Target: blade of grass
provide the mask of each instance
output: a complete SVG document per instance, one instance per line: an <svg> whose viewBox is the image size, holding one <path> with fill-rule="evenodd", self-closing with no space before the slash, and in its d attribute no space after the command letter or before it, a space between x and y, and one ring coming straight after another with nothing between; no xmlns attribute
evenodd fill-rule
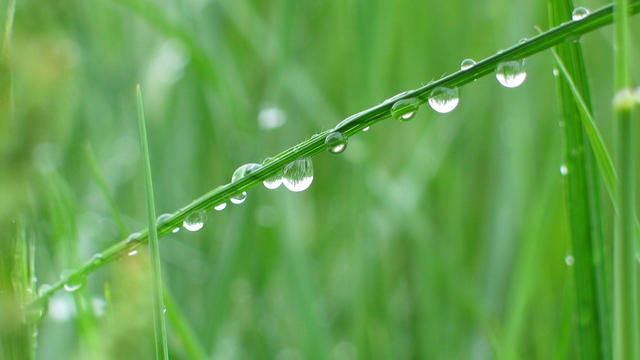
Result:
<svg viewBox="0 0 640 360"><path fill-rule="evenodd" d="M616 157L619 174L618 201L619 213L616 217L615 226L613 272L614 283L613 300L613 329L614 359L636 359L638 355L637 344L637 273L635 257L636 251L635 233L633 228L634 216L634 204L633 147L632 139L633 129L631 119L631 114L634 102L630 87L628 51L629 47L629 28L628 19L630 7L628 0L616 0L614 17L615 23L615 88L616 94L613 102L615 118L616 140Z"/></svg>
<svg viewBox="0 0 640 360"><path fill-rule="evenodd" d="M168 360L168 349L167 336L165 322L165 310L162 291L163 290L158 235L157 228L151 169L142 97L140 85L137 85L136 90L137 99L138 121L141 149L143 156L147 205L147 210L148 224L150 231L150 258L152 279L154 330L156 349L156 358L161 359Z"/></svg>
<svg viewBox="0 0 640 360"><path fill-rule="evenodd" d="M426 102L432 90L438 87L447 87L451 88L464 85L493 72L499 63L510 60L523 58L540 52L558 44L604 26L612 22L613 5L607 5L593 12L581 21L565 23L502 51L479 62L470 69L458 71L417 89L394 96L393 101L389 100L353 115L338 124L335 128L321 132L275 156L261 168L235 182L217 187L176 212L157 228L158 235L163 236L171 233L174 228L181 226L187 215L200 210L209 210L233 196L258 185L264 180L281 171L288 164L299 158L314 155L325 150L324 139L330 132L339 131L348 136L356 134L366 127L390 117L390 109L395 101L416 97L422 103ZM89 261L77 269L72 275L85 275L109 262L126 255L132 248L148 240L148 230L142 230L138 242L121 241L95 256ZM31 303L35 305L59 290L65 284L58 282ZM630 9L633 14L640 12L640 0L632 0Z"/></svg>
<svg viewBox="0 0 640 360"><path fill-rule="evenodd" d="M200 344L191 327L167 288L163 283L163 289L165 304L167 310L169 323L179 338L192 359L202 359L206 358L202 345ZM123 219L124 218L118 206L114 201L91 147L89 143L85 143L85 158L91 174L101 193L108 203L110 208L111 214L120 232L120 236L127 237L130 231ZM104 290L108 313L113 313L109 287L107 282Z"/></svg>
<svg viewBox="0 0 640 360"><path fill-rule="evenodd" d="M605 280L606 259L604 255L605 246L602 225L598 175L591 146L585 139L580 105L576 101L570 86L563 76L557 82L563 120L564 155L565 201L570 231L571 245L575 261L572 270L575 282L575 315L578 320L575 324L578 344L578 354L581 359L609 359L611 355L609 306L606 300L607 288ZM586 96L585 107L590 108L589 91L586 72L580 42L573 42L556 45L557 56L568 66L564 70L573 75L582 94ZM556 24L569 20L574 7L572 0L551 0L549 4L551 24ZM596 148L596 154L603 152L603 148Z"/></svg>

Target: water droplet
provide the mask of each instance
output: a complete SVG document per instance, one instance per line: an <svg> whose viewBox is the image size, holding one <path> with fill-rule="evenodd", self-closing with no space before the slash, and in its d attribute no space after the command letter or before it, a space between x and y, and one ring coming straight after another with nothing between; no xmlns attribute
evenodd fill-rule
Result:
<svg viewBox="0 0 640 360"><path fill-rule="evenodd" d="M66 281L64 285L64 289L68 292L74 292L84 287L86 283L86 278L82 276L77 276L79 275L74 276L72 271L68 270L64 270L61 276L61 279Z"/></svg>
<svg viewBox="0 0 640 360"><path fill-rule="evenodd" d="M325 139L325 145L327 149L330 153L337 154L341 153L346 149L347 143L347 138L342 133L338 132L331 132Z"/></svg>
<svg viewBox="0 0 640 360"><path fill-rule="evenodd" d="M134 256L138 254L138 250L133 250L131 251L126 255L130 256Z"/></svg>
<svg viewBox="0 0 640 360"><path fill-rule="evenodd" d="M496 77L499 83L505 87L512 88L520 86L525 80L527 75L526 70L526 62L524 58L519 60L509 61L501 63L497 66L496 73Z"/></svg>
<svg viewBox="0 0 640 360"><path fill-rule="evenodd" d="M397 101L393 104L391 109L391 113L394 118L403 121L407 121L413 117L419 108L419 99L415 98L410 98Z"/></svg>
<svg viewBox="0 0 640 360"><path fill-rule="evenodd" d="M438 87L432 91L428 101L432 109L440 113L446 113L450 112L456 108L459 102L459 92L458 88L451 89L443 87Z"/></svg>
<svg viewBox="0 0 640 360"><path fill-rule="evenodd" d="M167 308L163 306L162 308L162 312L163 314L167 312Z"/></svg>
<svg viewBox="0 0 640 360"><path fill-rule="evenodd" d="M573 255L570 254L565 257L565 262L567 266L573 266L575 260L573 256Z"/></svg>
<svg viewBox="0 0 640 360"><path fill-rule="evenodd" d="M283 173L283 183L288 190L295 192L305 191L311 184L313 180L313 166L310 158L303 158L294 161L286 166L285 167Z"/></svg>
<svg viewBox="0 0 640 360"><path fill-rule="evenodd" d="M553 68L552 73L554 77L558 77L559 73L559 70L557 68Z"/></svg>
<svg viewBox="0 0 640 360"><path fill-rule="evenodd" d="M568 173L568 167L564 164L563 163L560 167L560 171L561 175L566 176Z"/></svg>
<svg viewBox="0 0 640 360"><path fill-rule="evenodd" d="M467 70L473 67L476 63L476 61L472 59L468 58L462 61L460 67L461 70Z"/></svg>
<svg viewBox="0 0 640 360"><path fill-rule="evenodd" d="M93 264L98 265L103 263L105 259L104 260L104 255L101 253L96 253L92 258L91 260Z"/></svg>
<svg viewBox="0 0 640 360"><path fill-rule="evenodd" d="M572 13L572 20L575 21L579 21L587 17L588 16L590 11L587 9L583 7L577 7L579 8L575 8Z"/></svg>
<svg viewBox="0 0 640 360"><path fill-rule="evenodd" d="M263 185L268 189L272 189L270 190L277 189L282 183L282 171L278 171L276 174L270 177L263 181Z"/></svg>
<svg viewBox="0 0 640 360"><path fill-rule="evenodd" d="M244 202L246 200L247 196L247 192L245 191L241 192L243 193L238 194L235 196L230 198L231 203L236 204L240 204Z"/></svg>
<svg viewBox="0 0 640 360"><path fill-rule="evenodd" d="M237 168L234 172L232 176L232 182L238 181L251 173L256 171L260 169L262 165L254 163L249 163L241 166ZM244 190L243 192L232 197L230 200L233 204L241 204L246 200L247 194Z"/></svg>
<svg viewBox="0 0 640 360"><path fill-rule="evenodd" d="M158 216L156 223L158 228L159 228L165 224L173 215L168 213L165 213ZM172 231L172 233L177 233L180 229L180 227L175 227Z"/></svg>
<svg viewBox="0 0 640 360"><path fill-rule="evenodd" d="M142 236L142 234L138 232L134 232L127 237L126 242L127 244L131 244L139 242Z"/></svg>
<svg viewBox="0 0 640 360"><path fill-rule="evenodd" d="M172 232L172 233L176 233L180 231L180 227L177 227L173 229Z"/></svg>
<svg viewBox="0 0 640 360"><path fill-rule="evenodd" d="M364 132L366 132L370 130L370 126L367 126L361 130Z"/></svg>
<svg viewBox="0 0 640 360"><path fill-rule="evenodd" d="M227 203L225 202L223 203L221 203L215 206L214 208L216 211L220 211L224 210L227 206Z"/></svg>
<svg viewBox="0 0 640 360"><path fill-rule="evenodd" d="M41 300L37 303L32 306L28 307L24 309L25 321L32 324L40 322L47 315L49 308L49 297ZM40 296L52 288L47 284L43 284L38 291Z"/></svg>
<svg viewBox="0 0 640 360"><path fill-rule="evenodd" d="M185 219L183 223L183 227L187 230L193 232L198 231L203 228L204 224L205 216L205 212L201 210L192 213L188 215Z"/></svg>

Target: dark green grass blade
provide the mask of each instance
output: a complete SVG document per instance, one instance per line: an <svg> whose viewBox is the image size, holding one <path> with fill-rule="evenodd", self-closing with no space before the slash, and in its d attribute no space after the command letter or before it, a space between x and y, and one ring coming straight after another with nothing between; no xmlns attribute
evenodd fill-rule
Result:
<svg viewBox="0 0 640 360"><path fill-rule="evenodd" d="M281 171L288 164L298 158L312 156L325 150L324 139L331 131L339 131L348 137L360 133L362 129L390 117L390 108L394 102L388 101L377 105L349 117L332 129L324 131L278 154L261 168L238 181L217 187L177 211L157 229L160 236L170 234L173 229L181 225L186 217L195 211L212 209L217 204L227 201L230 197L259 185L264 180ZM475 66L467 70L459 71L432 82L420 88L412 90L395 97L395 100L417 97L422 102L426 102L431 91L438 87L453 87L465 85L480 77L493 73L498 64L507 60L524 58L545 50L553 46L612 23L613 5L607 5L593 12L581 22L568 22L495 54L478 62ZM85 275L109 262L126 255L135 244L128 244L125 239L100 253L100 257L95 257L76 270L72 276ZM34 301L30 304L41 302L61 288L64 283L58 282ZM632 0L631 5L631 13L640 12L640 0ZM141 230L140 242L148 241L148 230Z"/></svg>
<svg viewBox="0 0 640 360"><path fill-rule="evenodd" d="M136 88L138 116L138 123L140 135L141 150L143 155L143 161L145 173L145 184L147 204L148 225L150 230L149 238L150 250L150 257L152 278L154 330L156 347L156 358L168 360L168 349L166 328L165 323L164 304L162 290L163 288L158 237L156 226L156 218L152 179L149 153L141 90L139 84Z"/></svg>
<svg viewBox="0 0 640 360"><path fill-rule="evenodd" d="M562 76L558 82L563 121L564 153L564 161L567 171L565 178L565 195L571 240L575 262L573 267L576 305L575 311L578 355L583 359L607 359L611 357L609 307L607 301L607 289L605 271L607 265L602 224L598 172L593 151L585 136L580 106L575 100L569 83ZM558 54L580 91L584 96L585 104L589 110L591 106L586 71L579 41L556 45ZM552 24L557 24L570 20L573 7L572 0L550 0L550 18Z"/></svg>

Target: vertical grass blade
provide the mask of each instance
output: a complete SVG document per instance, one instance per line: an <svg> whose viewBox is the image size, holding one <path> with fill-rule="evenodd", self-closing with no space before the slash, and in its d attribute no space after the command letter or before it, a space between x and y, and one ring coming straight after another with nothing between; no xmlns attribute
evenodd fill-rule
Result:
<svg viewBox="0 0 640 360"><path fill-rule="evenodd" d="M162 279L161 270L159 246L156 224L156 218L152 179L147 137L141 89L139 83L136 88L137 101L138 121L141 149L143 156L147 205L151 270L152 280L154 329L156 349L156 359L168 360L168 352L167 335L165 323Z"/></svg>
<svg viewBox="0 0 640 360"><path fill-rule="evenodd" d="M614 359L637 359L637 280L635 260L636 247L634 227L634 199L633 154L631 113L634 101L630 90L628 52L629 46L629 27L628 23L629 9L629 4L627 0L616 0L614 10L615 32L615 85L616 95L614 99L615 124L616 132L616 159L619 176L618 181L618 201L619 211L616 217L615 225L614 250L614 290L613 295L614 325L613 330L614 340Z"/></svg>
<svg viewBox="0 0 640 360"><path fill-rule="evenodd" d="M607 297L605 244L602 229L601 209L597 168L593 149L585 138L585 134L580 107L572 93L571 86L564 77L559 77L558 86L563 120L564 154L564 176L565 198L574 258L573 274L575 282L575 312L578 356L582 359L610 359L610 324ZM559 58L565 65L568 72L575 81L575 85L584 96L586 108L591 109L590 94L580 42L557 44L556 49ZM570 0L551 0L549 4L551 25L556 25L570 20L574 2Z"/></svg>

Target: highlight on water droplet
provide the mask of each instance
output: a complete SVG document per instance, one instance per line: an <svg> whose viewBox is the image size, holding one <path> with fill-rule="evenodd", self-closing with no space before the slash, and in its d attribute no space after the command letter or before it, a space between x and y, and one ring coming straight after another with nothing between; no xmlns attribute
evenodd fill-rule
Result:
<svg viewBox="0 0 640 360"><path fill-rule="evenodd" d="M283 175L281 170L280 170L265 180L264 179L263 184L266 188L271 190L276 189L282 184L282 179ZM262 162L263 166L268 163L273 159L269 157Z"/></svg>
<svg viewBox="0 0 640 360"><path fill-rule="evenodd" d="M128 244L139 242L142 236L143 235L139 232L134 232L127 237L126 242Z"/></svg>
<svg viewBox="0 0 640 360"><path fill-rule="evenodd" d="M330 153L337 154L342 153L346 149L347 143L347 138L342 133L338 132L331 132L325 139L325 145L327 149Z"/></svg>
<svg viewBox="0 0 640 360"><path fill-rule="evenodd" d="M105 259L104 260L104 255L101 253L97 253L92 257L91 262L94 263L96 265L103 263Z"/></svg>
<svg viewBox="0 0 640 360"><path fill-rule="evenodd" d="M562 164L560 167L560 171L561 175L566 176L568 173L568 168L566 164Z"/></svg>
<svg viewBox="0 0 640 360"><path fill-rule="evenodd" d="M419 108L420 103L418 98L410 98L396 101L392 106L391 111L392 116L396 119L404 121L407 121L413 117Z"/></svg>
<svg viewBox="0 0 640 360"><path fill-rule="evenodd" d="M451 89L443 87L438 87L431 92L428 102L432 109L440 113L448 113L454 110L457 106L459 102L459 92L458 88Z"/></svg>
<svg viewBox="0 0 640 360"><path fill-rule="evenodd" d="M214 205L214 209L217 211L221 211L224 210L227 206L227 204L228 203L224 202L219 204L215 206Z"/></svg>
<svg viewBox="0 0 640 360"><path fill-rule="evenodd" d="M198 210L188 215L183 222L183 226L186 230L194 232L194 231L198 231L203 228L206 215L204 211Z"/></svg>
<svg viewBox="0 0 640 360"><path fill-rule="evenodd" d="M461 70L467 70L471 68L475 65L476 65L476 61L472 59L468 58L462 61L460 67Z"/></svg>
<svg viewBox="0 0 640 360"><path fill-rule="evenodd" d="M572 20L574 21L578 21L582 20L588 16L590 12L589 10L583 7L578 7L574 9L572 13Z"/></svg>
<svg viewBox="0 0 640 360"><path fill-rule="evenodd" d="M504 62L499 64L496 69L496 78L500 84L504 86L504 87L513 88L520 86L525 80L527 75L526 70L526 63L525 59L519 59L521 60L516 60Z"/></svg>
<svg viewBox="0 0 640 360"><path fill-rule="evenodd" d="M126 255L130 256L134 256L138 254L138 250L133 250L131 251Z"/></svg>
<svg viewBox="0 0 640 360"><path fill-rule="evenodd" d="M256 171L260 169L262 165L254 163L249 163L241 166L237 168L234 172L232 176L232 182L238 181L251 173ZM230 198L230 201L234 204L242 204L246 199L247 195L248 194L244 191L239 194L237 194Z"/></svg>
<svg viewBox="0 0 640 360"><path fill-rule="evenodd" d="M559 73L559 70L557 68L553 68L552 73L554 77L558 77Z"/></svg>
<svg viewBox="0 0 640 360"><path fill-rule="evenodd" d="M362 131L365 132L369 131L370 130L370 126L367 126L363 128Z"/></svg>
<svg viewBox="0 0 640 360"><path fill-rule="evenodd" d="M575 260L573 256L574 255L568 254L565 258L565 264L568 266L573 266Z"/></svg>
<svg viewBox="0 0 640 360"><path fill-rule="evenodd" d="M283 173L283 183L287 189L294 192L298 192L306 190L311 184L313 180L313 165L310 158L302 158L294 161L286 166L285 167Z"/></svg>
<svg viewBox="0 0 640 360"><path fill-rule="evenodd" d="M86 283L86 278L82 276L73 276L73 271L69 270L62 271L61 280L65 280L64 289L68 292L74 292L82 288Z"/></svg>

